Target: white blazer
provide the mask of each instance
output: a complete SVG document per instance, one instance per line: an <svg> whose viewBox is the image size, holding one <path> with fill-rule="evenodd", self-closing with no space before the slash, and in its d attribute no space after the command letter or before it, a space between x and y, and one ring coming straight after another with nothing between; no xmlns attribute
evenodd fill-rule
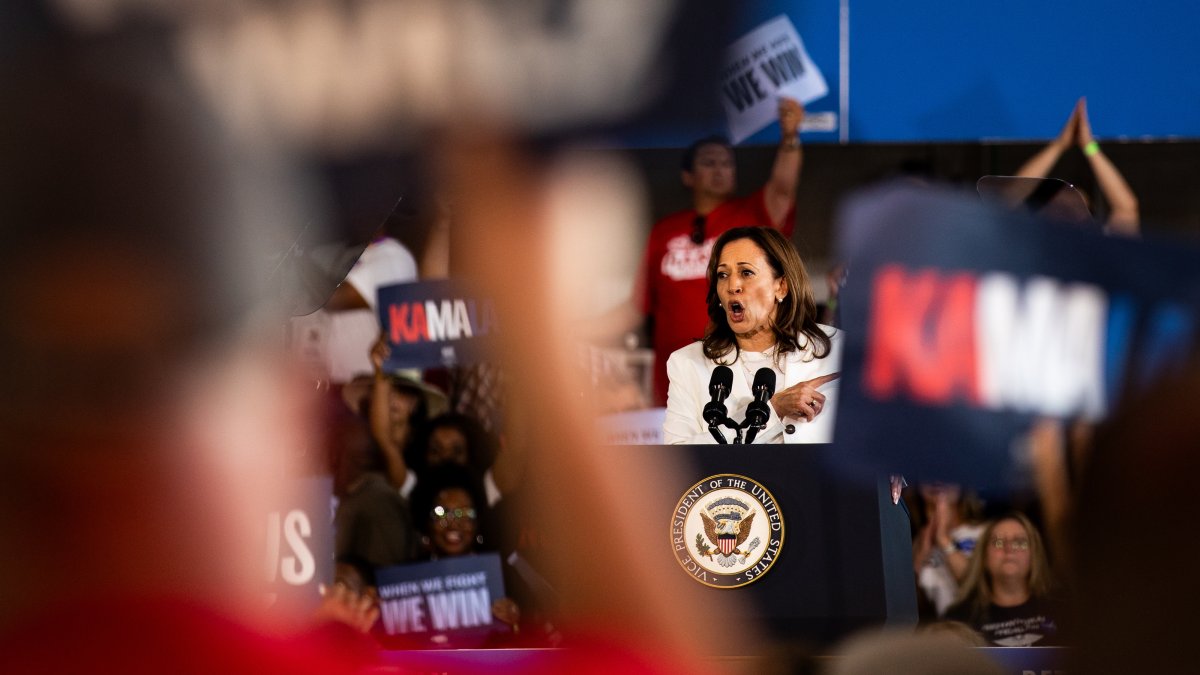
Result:
<svg viewBox="0 0 1200 675"><path fill-rule="evenodd" d="M672 353L667 362L669 385L666 417L664 423L664 441L669 444L717 444L702 416L704 406L711 401L708 389L712 371L720 364L704 357L702 342L695 342ZM838 379L817 388L827 397L821 412L811 423L800 417L779 418L771 405L767 427L757 435L753 443L827 443L832 441L837 402ZM842 332L830 326L820 325L831 339L831 350L825 358L815 359L807 344L801 350L786 354L781 364L784 374L783 383L777 383L776 392L804 381L840 371ZM738 360L729 365L734 374L732 389L725 403L729 418L739 424L745 419L746 409L753 400L751 375L747 374ZM734 431L722 426L718 428L731 443L734 438Z"/></svg>

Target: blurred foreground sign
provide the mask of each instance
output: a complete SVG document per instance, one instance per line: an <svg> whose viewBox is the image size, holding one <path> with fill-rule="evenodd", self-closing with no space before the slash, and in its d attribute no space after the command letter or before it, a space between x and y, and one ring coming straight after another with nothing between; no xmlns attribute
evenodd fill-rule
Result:
<svg viewBox="0 0 1200 675"><path fill-rule="evenodd" d="M317 609L321 602L320 585L331 581L333 577L333 536L330 514L332 480L326 476L293 480L284 504L267 515L267 580L269 584L268 605L281 616L290 618L307 616Z"/></svg>
<svg viewBox="0 0 1200 675"><path fill-rule="evenodd" d="M835 436L847 462L903 474L911 480L953 480L979 487L1021 487L1030 483L1023 434L1038 417L1097 421L1113 413L1122 398L1138 392L1187 358L1192 348L1200 302L1200 250L1177 243L1105 237L1091 230L1041 221L950 192L887 188L859 195L841 213L840 248L850 270L841 305L846 336L841 407Z"/></svg>
<svg viewBox="0 0 1200 675"><path fill-rule="evenodd" d="M663 427L666 411L665 407L609 414L600 417L597 422L599 436L603 445L663 445Z"/></svg>

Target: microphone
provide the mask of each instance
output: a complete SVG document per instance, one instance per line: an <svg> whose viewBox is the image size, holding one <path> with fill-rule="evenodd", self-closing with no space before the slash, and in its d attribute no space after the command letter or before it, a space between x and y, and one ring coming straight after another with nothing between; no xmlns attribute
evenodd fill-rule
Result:
<svg viewBox="0 0 1200 675"><path fill-rule="evenodd" d="M748 404L745 423L749 427L746 437L746 444L751 443L759 431L765 427L770 414L769 401L775 392L776 380L776 374L772 369L764 367L756 372L752 387L754 401Z"/></svg>
<svg viewBox="0 0 1200 675"><path fill-rule="evenodd" d="M733 379L733 371L727 366L719 365L714 370L710 378L709 391L712 400L703 407L703 418L709 424L710 431L720 444L726 444L727 442L716 427L727 419L727 409L724 402L731 390Z"/></svg>

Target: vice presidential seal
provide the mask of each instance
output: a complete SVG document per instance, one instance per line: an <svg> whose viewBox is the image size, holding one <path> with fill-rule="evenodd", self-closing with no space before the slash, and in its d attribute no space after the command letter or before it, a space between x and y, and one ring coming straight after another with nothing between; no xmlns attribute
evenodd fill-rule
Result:
<svg viewBox="0 0 1200 675"><path fill-rule="evenodd" d="M751 478L734 474L718 474L699 481L683 494L672 516L670 534L672 548L679 564L696 581L715 588L736 588L756 581L771 568L779 557L784 537L784 522L774 498L766 488Z"/></svg>

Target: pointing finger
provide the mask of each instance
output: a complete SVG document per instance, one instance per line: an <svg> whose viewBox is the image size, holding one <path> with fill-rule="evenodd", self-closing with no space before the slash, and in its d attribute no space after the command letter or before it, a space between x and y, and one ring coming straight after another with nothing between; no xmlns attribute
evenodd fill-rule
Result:
<svg viewBox="0 0 1200 675"><path fill-rule="evenodd" d="M808 381L808 384L814 387L818 387L835 380L840 377L840 371L833 373L823 375Z"/></svg>

